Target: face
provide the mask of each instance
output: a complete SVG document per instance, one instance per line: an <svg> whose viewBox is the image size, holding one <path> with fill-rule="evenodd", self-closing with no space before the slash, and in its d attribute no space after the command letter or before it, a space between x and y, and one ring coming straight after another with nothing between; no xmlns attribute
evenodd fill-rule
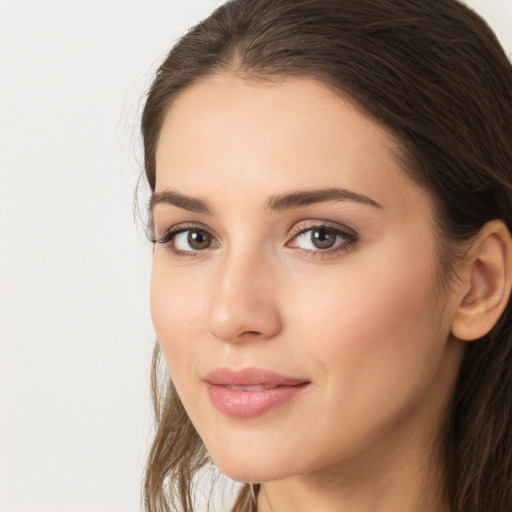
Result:
<svg viewBox="0 0 512 512"><path fill-rule="evenodd" d="M399 149L390 134L348 102L312 79L291 79L276 83L253 83L225 73L188 88L170 108L161 131L156 154L156 188L153 203L156 237L151 289L151 306L154 325L173 381L188 414L214 461L228 476L241 481L266 482L287 477L313 475L358 464L396 451L397 445L416 453L433 440L456 374L460 355L450 341L450 324L457 304L449 296L440 301L433 217L429 195L410 180L395 157Z"/></svg>

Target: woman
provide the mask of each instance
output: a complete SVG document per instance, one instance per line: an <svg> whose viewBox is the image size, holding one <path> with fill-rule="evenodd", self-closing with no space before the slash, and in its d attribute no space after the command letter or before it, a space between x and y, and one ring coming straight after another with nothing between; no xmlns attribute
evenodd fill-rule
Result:
<svg viewBox="0 0 512 512"><path fill-rule="evenodd" d="M210 459L230 478L246 483L232 509L283 512L290 510L504 512L511 510L511 376L512 194L512 67L488 26L468 8L453 0L232 0L194 28L171 50L151 86L142 118L146 176L152 190L150 231L155 244L151 296L152 316L159 342L152 371L158 428L145 475L146 510L193 509L190 480ZM162 351L172 382L158 383L158 356Z"/></svg>

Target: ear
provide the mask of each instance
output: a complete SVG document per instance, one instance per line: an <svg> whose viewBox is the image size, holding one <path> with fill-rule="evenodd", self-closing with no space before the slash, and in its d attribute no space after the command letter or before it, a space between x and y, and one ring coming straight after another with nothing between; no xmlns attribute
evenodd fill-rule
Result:
<svg viewBox="0 0 512 512"><path fill-rule="evenodd" d="M511 291L512 283L512 242L510 234L505 224L498 220L493 220L484 225L480 231L470 252L470 256L465 265L462 278L462 298L452 322L452 334L458 339L468 341L479 339L490 331L506 308Z"/></svg>

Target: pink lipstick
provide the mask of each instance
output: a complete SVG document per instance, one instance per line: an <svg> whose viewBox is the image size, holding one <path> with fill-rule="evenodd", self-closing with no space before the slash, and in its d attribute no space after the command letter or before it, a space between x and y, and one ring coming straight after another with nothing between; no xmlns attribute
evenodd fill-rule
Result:
<svg viewBox="0 0 512 512"><path fill-rule="evenodd" d="M306 380L287 377L270 371L256 368L247 368L237 371L227 368L219 368L209 373L203 380L207 383L207 388L211 402L215 408L227 416L235 418L252 418L261 415L269 410L293 399L308 387L310 382Z"/></svg>

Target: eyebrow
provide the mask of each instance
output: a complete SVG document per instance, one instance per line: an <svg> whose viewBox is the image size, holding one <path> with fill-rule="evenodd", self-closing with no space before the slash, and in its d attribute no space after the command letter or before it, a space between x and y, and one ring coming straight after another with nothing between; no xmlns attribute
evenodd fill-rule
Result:
<svg viewBox="0 0 512 512"><path fill-rule="evenodd" d="M193 212L211 215L212 211L206 202L200 199L186 196L169 189L161 192L152 194L149 204L149 209L152 211L157 204L168 204Z"/></svg>
<svg viewBox="0 0 512 512"><path fill-rule="evenodd" d="M378 208L384 208L381 204L368 196L350 191L342 188L323 188L325 189L296 191L291 193L271 196L264 208L271 211L281 211L323 202L334 201L350 201L359 203ZM212 215L212 209L206 201L196 198L184 195L169 189L164 191L153 194L148 205L151 211L158 204L169 204L192 212Z"/></svg>
<svg viewBox="0 0 512 512"><path fill-rule="evenodd" d="M369 197L365 195L353 192L347 189L339 188L323 188L325 189L299 191L287 194L271 196L267 204L266 208L273 211L280 211L309 205L322 202L333 201L350 201L360 203L378 208L384 208L381 204Z"/></svg>

